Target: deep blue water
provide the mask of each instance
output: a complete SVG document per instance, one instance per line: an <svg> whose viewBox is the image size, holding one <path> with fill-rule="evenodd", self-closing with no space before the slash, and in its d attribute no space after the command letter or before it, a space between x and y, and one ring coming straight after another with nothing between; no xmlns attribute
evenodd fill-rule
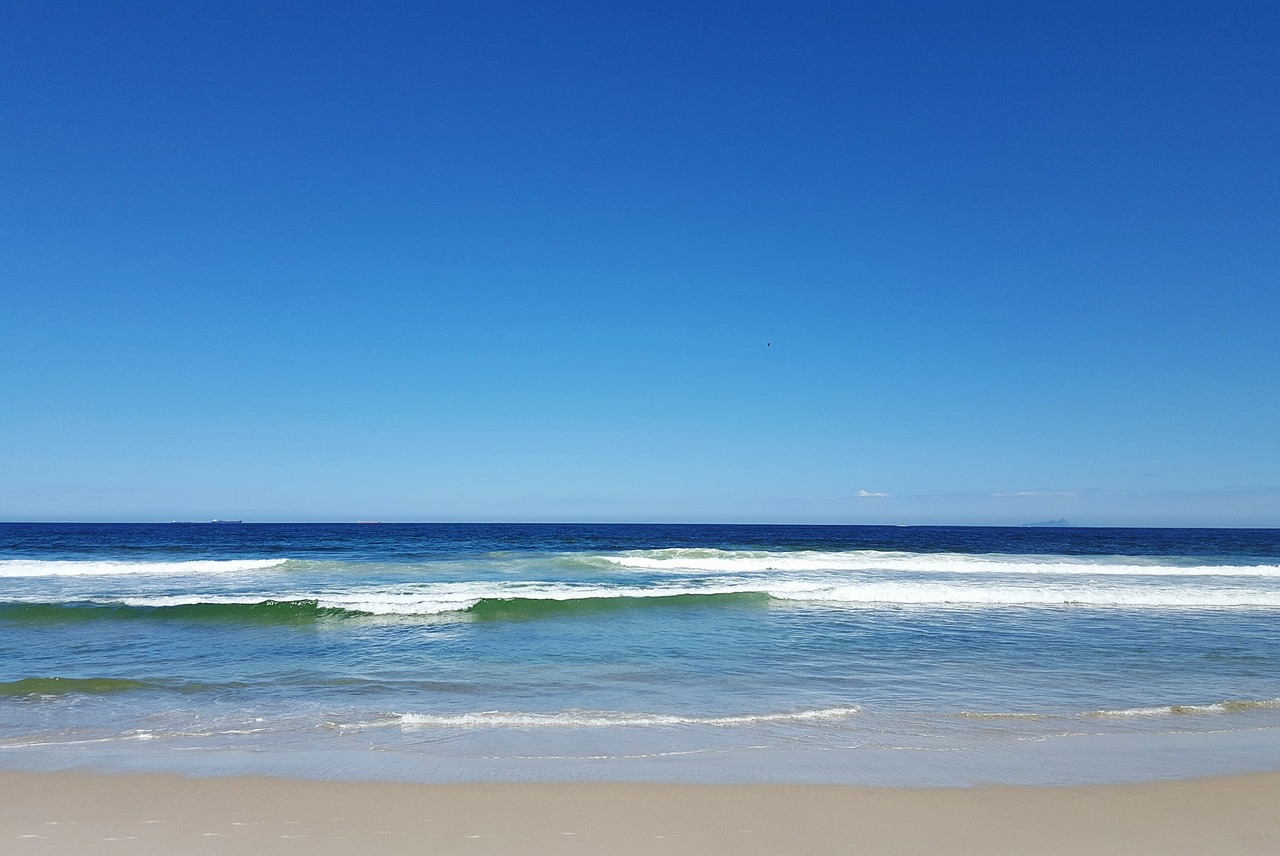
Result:
<svg viewBox="0 0 1280 856"><path fill-rule="evenodd" d="M1280 531L920 527L406 524L0 524L0 764L427 779L540 778L775 779L947 783L987 780L1076 780L1195 774L1280 765Z"/></svg>
<svg viewBox="0 0 1280 856"><path fill-rule="evenodd" d="M80 524L0 523L0 556L42 558L148 557L252 558L282 554L300 558L344 557L354 561L426 559L440 555L511 551L561 552L579 550L602 551L702 547L729 550L876 550L930 552L1084 555L1221 556L1280 559L1280 529L1195 529L990 527L631 524L233 524L183 523L139 524L91 523Z"/></svg>

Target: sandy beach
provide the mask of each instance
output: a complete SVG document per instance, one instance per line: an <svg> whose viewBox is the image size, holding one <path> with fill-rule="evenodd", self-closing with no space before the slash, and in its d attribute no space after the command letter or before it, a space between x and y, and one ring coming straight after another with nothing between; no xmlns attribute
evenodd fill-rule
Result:
<svg viewBox="0 0 1280 856"><path fill-rule="evenodd" d="M903 789L789 785L511 784L430 785L322 782L259 778L187 778L175 776L0 772L3 851L16 854L341 854L459 853L464 854L723 854L883 853L902 854L1068 854L1275 853L1280 846L1280 773L1112 786Z"/></svg>

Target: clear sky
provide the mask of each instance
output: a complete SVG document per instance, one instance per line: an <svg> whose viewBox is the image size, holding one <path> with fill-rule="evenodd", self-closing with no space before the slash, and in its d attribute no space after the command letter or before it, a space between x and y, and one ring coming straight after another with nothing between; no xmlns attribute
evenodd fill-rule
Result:
<svg viewBox="0 0 1280 856"><path fill-rule="evenodd" d="M0 520L504 520L1015 524L1062 517L1081 525L1280 525L1280 6L1274 3L1074 4L651 2L71 3L13 0L0 6Z"/></svg>

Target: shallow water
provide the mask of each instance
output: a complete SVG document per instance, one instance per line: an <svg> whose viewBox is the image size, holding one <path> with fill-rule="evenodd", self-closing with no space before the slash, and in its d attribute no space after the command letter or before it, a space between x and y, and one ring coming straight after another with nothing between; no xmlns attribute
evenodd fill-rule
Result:
<svg viewBox="0 0 1280 856"><path fill-rule="evenodd" d="M1131 530L850 527L374 525L60 525L0 524L0 765L46 768L163 769L414 780L592 778L722 781L776 780L943 784L983 781L1100 781L1280 768L1280 533L1275 530Z"/></svg>

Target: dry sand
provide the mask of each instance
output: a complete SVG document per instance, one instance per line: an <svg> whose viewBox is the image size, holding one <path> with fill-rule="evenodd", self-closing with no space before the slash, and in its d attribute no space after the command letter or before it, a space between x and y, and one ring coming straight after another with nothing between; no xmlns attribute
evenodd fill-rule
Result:
<svg viewBox="0 0 1280 856"><path fill-rule="evenodd" d="M583 854L1074 854L1280 854L1280 773L1117 786L914 789L777 785L521 784L419 785L309 782L260 778L193 779L174 776L0 772L0 854L262 854Z"/></svg>

